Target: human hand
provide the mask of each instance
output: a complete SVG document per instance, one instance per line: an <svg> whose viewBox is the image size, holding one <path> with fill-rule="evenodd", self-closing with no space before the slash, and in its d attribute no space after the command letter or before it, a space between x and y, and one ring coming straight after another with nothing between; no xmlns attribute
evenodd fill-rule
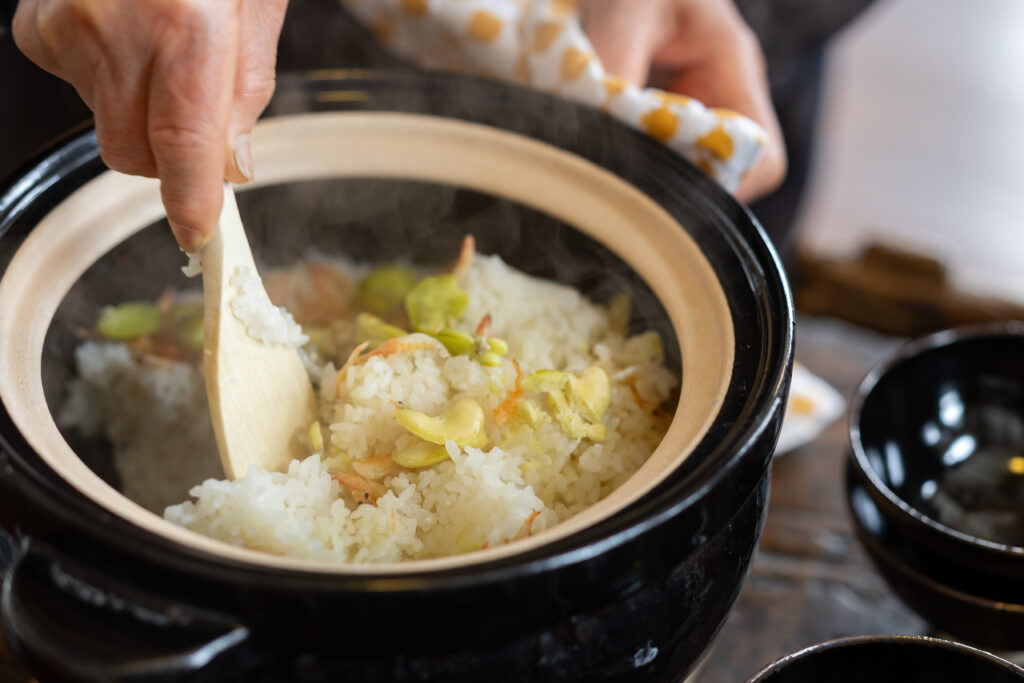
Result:
<svg viewBox="0 0 1024 683"><path fill-rule="evenodd" d="M740 200L749 202L775 189L783 180L786 170L786 152L780 127L771 102L762 53L756 37L745 23L731 0L585 0L582 8L583 26L607 72L640 86L647 85L657 75L655 86L692 97L709 107L730 109L750 117L762 126L769 135L762 158L746 175L735 193Z"/></svg>
<svg viewBox="0 0 1024 683"><path fill-rule="evenodd" d="M177 242L187 251L197 251L215 231L221 207L223 179L242 183L253 177L249 133L274 92L276 48L288 0L21 0L14 20L13 34L18 47L40 67L71 83L94 114L98 142L102 158L109 167L120 172L160 178L163 202Z"/></svg>

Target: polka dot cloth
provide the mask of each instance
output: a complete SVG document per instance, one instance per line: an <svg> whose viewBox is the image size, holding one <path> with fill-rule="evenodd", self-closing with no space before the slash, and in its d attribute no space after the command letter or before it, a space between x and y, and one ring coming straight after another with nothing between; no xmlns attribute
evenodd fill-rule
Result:
<svg viewBox="0 0 1024 683"><path fill-rule="evenodd" d="M767 133L750 119L730 111L709 108L694 99L653 89L635 87L605 72L580 24L575 0L341 0L355 16L396 53L427 68L472 73L535 87L603 110L623 122L659 140L699 166L729 190L733 191L760 156Z"/></svg>

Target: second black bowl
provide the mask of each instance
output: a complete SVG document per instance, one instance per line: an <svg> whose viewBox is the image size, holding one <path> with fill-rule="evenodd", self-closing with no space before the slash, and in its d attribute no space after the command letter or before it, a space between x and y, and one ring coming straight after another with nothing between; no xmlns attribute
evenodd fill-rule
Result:
<svg viewBox="0 0 1024 683"><path fill-rule="evenodd" d="M1024 670L985 652L952 642L915 636L880 635L843 638L815 645L781 659L750 679L748 683L862 683L965 683L969 682L1014 683L1024 680Z"/></svg>
<svg viewBox="0 0 1024 683"><path fill-rule="evenodd" d="M858 536L891 586L910 606L934 624L965 639L995 648L1024 648L1024 323L1007 323L942 332L909 344L866 377L853 401L850 414L851 453L847 475L848 498Z"/></svg>

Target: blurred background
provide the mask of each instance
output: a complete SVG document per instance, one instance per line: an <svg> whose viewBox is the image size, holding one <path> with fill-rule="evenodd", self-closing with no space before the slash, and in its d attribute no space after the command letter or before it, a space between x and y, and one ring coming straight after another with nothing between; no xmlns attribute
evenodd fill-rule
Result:
<svg viewBox="0 0 1024 683"><path fill-rule="evenodd" d="M1024 109L1024 4L1016 0L982 0L968 4L954 0L896 0L878 3L837 38L829 48L824 90L808 192L797 223L801 247L826 257L851 257L868 241L877 240L942 258L957 286L1024 302L1024 221L1024 131L1021 114Z"/></svg>
<svg viewBox="0 0 1024 683"><path fill-rule="evenodd" d="M970 296L991 297L1024 304L1024 134L1020 113L1024 104L1024 4L1015 0L981 0L969 4L950 0L879 0L831 41L827 49L821 101L807 186L795 221L794 242L810 279L797 289L804 308L825 312L830 306L820 296L848 287L870 293L885 314L886 303L903 301L908 309L881 328L909 335L975 318L1020 317L1020 310ZM935 264L907 259L898 273L882 257L878 269L862 253L872 242L934 259L944 268L944 282ZM837 311L855 317L850 304L831 303ZM904 287L903 292L884 294L887 287Z"/></svg>

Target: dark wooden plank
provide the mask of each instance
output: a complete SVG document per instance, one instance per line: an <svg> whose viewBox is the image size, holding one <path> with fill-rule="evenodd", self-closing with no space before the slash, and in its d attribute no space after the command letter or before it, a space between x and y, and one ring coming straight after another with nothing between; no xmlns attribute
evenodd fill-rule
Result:
<svg viewBox="0 0 1024 683"><path fill-rule="evenodd" d="M887 333L908 336L919 336L946 328L1006 319L1024 319L1024 306L1012 302L977 296L960 290L947 279L945 269L938 261L920 255L872 245L856 258L829 260L805 253L797 254L795 267L794 294L798 308L808 314L833 316Z"/></svg>

